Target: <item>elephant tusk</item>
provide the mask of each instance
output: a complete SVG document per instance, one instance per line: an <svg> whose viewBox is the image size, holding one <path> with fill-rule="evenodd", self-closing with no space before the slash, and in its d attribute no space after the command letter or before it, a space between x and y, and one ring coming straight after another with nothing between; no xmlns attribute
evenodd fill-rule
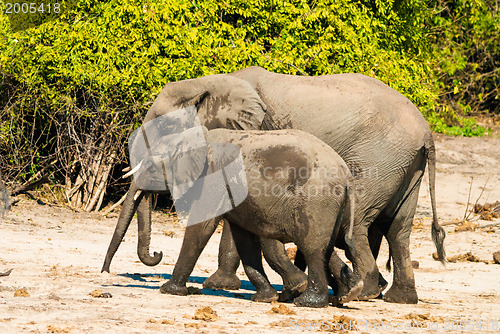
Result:
<svg viewBox="0 0 500 334"><path fill-rule="evenodd" d="M134 197L134 201L136 201L139 196L140 196L142 192L143 191L139 190L135 193Z"/></svg>
<svg viewBox="0 0 500 334"><path fill-rule="evenodd" d="M133 169L129 171L129 172L122 176L122 178L127 178L137 172L140 168L142 164L143 160L141 160L141 162Z"/></svg>
<svg viewBox="0 0 500 334"><path fill-rule="evenodd" d="M131 167L129 166L124 168L123 167L122 172L124 172L125 173L131 170Z"/></svg>

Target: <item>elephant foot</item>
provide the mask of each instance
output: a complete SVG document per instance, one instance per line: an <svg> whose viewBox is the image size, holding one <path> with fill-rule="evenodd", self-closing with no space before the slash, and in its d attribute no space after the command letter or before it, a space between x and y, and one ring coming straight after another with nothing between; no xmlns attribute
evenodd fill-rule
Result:
<svg viewBox="0 0 500 334"><path fill-rule="evenodd" d="M209 289L220 290L236 290L240 289L241 283L240 279L234 274L230 274L224 273L218 270L203 282L203 288Z"/></svg>
<svg viewBox="0 0 500 334"><path fill-rule="evenodd" d="M270 288L272 289L261 290L263 291L257 291L251 298L252 301L257 302L270 303L274 301L277 301L279 297L278 294L275 289Z"/></svg>
<svg viewBox="0 0 500 334"><path fill-rule="evenodd" d="M412 304L418 304L418 296L416 291L414 287L406 287L398 286L393 284L391 288L384 294L383 299L384 301L393 303Z"/></svg>
<svg viewBox="0 0 500 334"><path fill-rule="evenodd" d="M160 288L160 292L164 294L178 295L183 296L187 296L188 294L188 290L186 286L184 285L178 285L170 281L165 282Z"/></svg>
<svg viewBox="0 0 500 334"><path fill-rule="evenodd" d="M388 283L380 273L379 272L378 284L380 292L381 292L387 288L388 284Z"/></svg>
<svg viewBox="0 0 500 334"><path fill-rule="evenodd" d="M364 284L362 280L360 280L344 295L340 296L338 300L338 304L343 304L351 301L356 299L360 294L363 290Z"/></svg>
<svg viewBox="0 0 500 334"><path fill-rule="evenodd" d="M305 279L296 285L292 287L287 286L282 288L283 289L279 296L279 300L277 301L284 302L291 301L295 298L301 295L301 293L305 291L307 287L307 275L305 275Z"/></svg>
<svg viewBox="0 0 500 334"><path fill-rule="evenodd" d="M364 283L364 287L362 292L356 299L360 301L365 301L379 297L381 295L382 291L384 291L388 284L388 283L379 272L378 274L378 278L376 281L373 279L365 279Z"/></svg>
<svg viewBox="0 0 500 334"><path fill-rule="evenodd" d="M298 297L294 299L294 303L296 306L317 308L326 307L329 305L329 300L328 295L327 293L323 294L314 293L309 290L306 290L305 292Z"/></svg>

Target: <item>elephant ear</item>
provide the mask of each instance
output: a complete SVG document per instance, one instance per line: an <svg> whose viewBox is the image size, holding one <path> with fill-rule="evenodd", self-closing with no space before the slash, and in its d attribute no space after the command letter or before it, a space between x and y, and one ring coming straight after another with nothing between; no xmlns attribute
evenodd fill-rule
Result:
<svg viewBox="0 0 500 334"><path fill-rule="evenodd" d="M201 124L206 126L209 129L220 128L224 128L240 130L246 130L259 129L266 113L266 106L252 86L248 82L232 76L224 74L206 77L211 80L206 80L206 92L200 96L197 102L198 114Z"/></svg>
<svg viewBox="0 0 500 334"><path fill-rule="evenodd" d="M266 107L254 88L246 81L227 74L217 74L194 79L168 83L159 94L144 119L144 123L182 108L196 106L201 124L210 129L218 128L241 129L259 129L266 113Z"/></svg>

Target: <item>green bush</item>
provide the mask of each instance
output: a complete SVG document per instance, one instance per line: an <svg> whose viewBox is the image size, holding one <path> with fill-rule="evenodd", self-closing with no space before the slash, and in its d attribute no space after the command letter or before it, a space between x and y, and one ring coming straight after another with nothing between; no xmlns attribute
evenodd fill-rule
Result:
<svg viewBox="0 0 500 334"><path fill-rule="evenodd" d="M437 89L440 93L440 104L462 115L500 114L500 40L498 36L500 29L500 17L498 13L498 1L488 0L473 0L469 1L455 0L433 0L431 4L432 13L429 17L429 24L433 28L429 38L432 47L436 58L436 65Z"/></svg>
<svg viewBox="0 0 500 334"><path fill-rule="evenodd" d="M498 16L487 16L487 0L475 0L462 7L462 1L388 0L319 0L315 1L211 0L112 1L72 0L62 2L64 10L56 17L39 15L31 20L12 19L13 26L6 15L0 13L0 167L17 166L8 170L9 177L26 179L51 162L57 161L58 177L71 181L94 163L92 159L102 148L116 150L115 165L126 160L125 138L141 120L156 95L166 83L210 74L231 72L252 65L258 65L276 72L303 75L316 75L349 72L358 72L380 79L406 96L421 109L434 131L457 135L481 135L485 130L461 115L486 106L492 111L498 110L498 77L487 73L498 69L498 41L495 34L498 30ZM474 82L481 86L472 95L467 77L477 72L480 76ZM489 59L476 64L473 60L487 54ZM480 105L473 104L476 98L483 99ZM0 3L1 12L5 12L5 4Z"/></svg>

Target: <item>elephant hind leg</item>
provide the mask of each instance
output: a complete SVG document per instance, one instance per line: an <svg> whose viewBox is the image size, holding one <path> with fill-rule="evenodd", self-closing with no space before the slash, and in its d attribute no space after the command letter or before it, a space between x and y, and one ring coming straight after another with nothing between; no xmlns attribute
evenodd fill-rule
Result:
<svg viewBox="0 0 500 334"><path fill-rule="evenodd" d="M243 264L246 275L256 289L256 294L252 296L252 301L263 302L270 302L278 300L278 295L275 289L271 285L264 271L262 263L261 246L259 237L235 224L230 223L231 225L231 231L240 257Z"/></svg>
<svg viewBox="0 0 500 334"><path fill-rule="evenodd" d="M283 283L283 289L279 298L280 301L289 301L300 295L307 287L307 275L293 264L286 253L284 245L280 241L261 237L262 249L265 258L270 267L282 277Z"/></svg>
<svg viewBox="0 0 500 334"><path fill-rule="evenodd" d="M337 304L342 304L354 300L362 291L364 284L363 280L348 267L342 260L334 250L331 255L328 266L330 273L333 277L331 277L330 285L334 291L337 302Z"/></svg>
<svg viewBox="0 0 500 334"><path fill-rule="evenodd" d="M313 307L324 307L328 306L328 289L326 271L326 246L322 249L319 247L312 249L301 247L303 245L298 245L298 249L302 249L309 269L308 272L308 280L307 287L301 295L294 300L294 304L298 306Z"/></svg>
<svg viewBox="0 0 500 334"><path fill-rule="evenodd" d="M417 170L408 186L408 195L404 199L398 208L386 235L389 245L390 252L392 256L394 265L394 277L392 286L384 295L384 300L388 302L414 304L418 303L418 298L415 286L414 274L412 269L409 246L412 223L418 199L419 188L423 172L422 170Z"/></svg>
<svg viewBox="0 0 500 334"><path fill-rule="evenodd" d="M314 307L327 307L329 302L328 293L328 286L327 273L328 263L333 251L336 235L334 227L332 223L322 224L317 222L324 217L320 217L325 212L318 211L318 217L314 217L309 218L310 226L315 227L310 229L306 236L302 238L298 237L294 239L298 249L304 254L308 269L308 278L307 287L303 293L293 301L296 306ZM338 213L340 210L333 208L329 208L334 212Z"/></svg>

